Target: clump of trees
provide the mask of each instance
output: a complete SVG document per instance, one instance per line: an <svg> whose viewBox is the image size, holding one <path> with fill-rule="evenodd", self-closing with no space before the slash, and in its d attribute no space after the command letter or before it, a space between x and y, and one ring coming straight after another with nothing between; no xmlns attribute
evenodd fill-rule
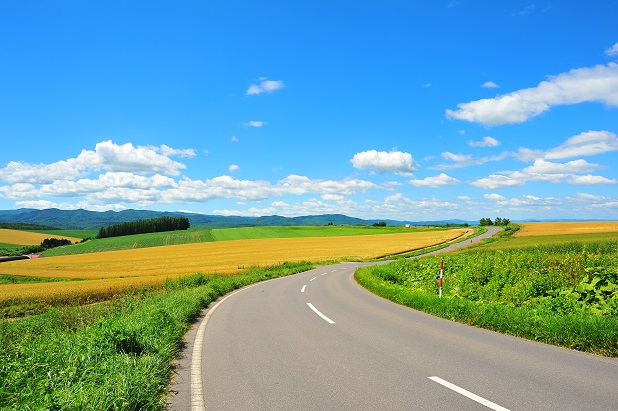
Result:
<svg viewBox="0 0 618 411"><path fill-rule="evenodd" d="M18 256L28 254L37 254L45 251L49 249L61 246L70 245L72 244L70 240L64 239L50 238L46 238L38 245L34 245L26 246L19 248L10 249L6 248L0 248L0 255L13 256Z"/></svg>
<svg viewBox="0 0 618 411"><path fill-rule="evenodd" d="M384 221L379 221L381 222L377 222L372 225L375 227L386 227L387 225L388 224Z"/></svg>
<svg viewBox="0 0 618 411"><path fill-rule="evenodd" d="M496 217L497 218L493 221L492 222L491 218L481 218L480 221L480 226L489 226L493 225L498 226L506 226L510 223L510 219L506 218Z"/></svg>
<svg viewBox="0 0 618 411"><path fill-rule="evenodd" d="M164 216L164 217L126 222L116 224L106 227L101 227L97 236L97 238L105 238L139 234L159 232L167 231L186 230L190 227L189 219L185 217L174 217Z"/></svg>

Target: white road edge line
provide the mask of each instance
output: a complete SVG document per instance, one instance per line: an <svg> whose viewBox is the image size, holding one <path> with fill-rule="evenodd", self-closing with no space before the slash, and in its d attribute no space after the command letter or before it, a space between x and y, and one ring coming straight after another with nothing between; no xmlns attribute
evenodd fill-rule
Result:
<svg viewBox="0 0 618 411"><path fill-rule="evenodd" d="M501 406L483 398L460 387L436 376L428 377L428 378L452 390L473 400L493 410L498 411L509 411L508 409Z"/></svg>
<svg viewBox="0 0 618 411"><path fill-rule="evenodd" d="M326 321L331 324L335 324L335 322L330 319L323 314L316 308L310 303L307 303L308 306L319 316Z"/></svg>
<svg viewBox="0 0 618 411"><path fill-rule="evenodd" d="M222 303L230 297L239 292L258 284L258 283L236 290L223 298L208 311L199 326L194 341L191 360L190 382L191 411L204 411L206 410L203 393L202 374L202 352L204 336L207 323L214 312Z"/></svg>
<svg viewBox="0 0 618 411"><path fill-rule="evenodd" d="M317 277L312 277L314 278L310 279L310 282L315 280Z"/></svg>
<svg viewBox="0 0 618 411"><path fill-rule="evenodd" d="M301 293L304 293L306 288L306 285L303 285L301 289Z"/></svg>

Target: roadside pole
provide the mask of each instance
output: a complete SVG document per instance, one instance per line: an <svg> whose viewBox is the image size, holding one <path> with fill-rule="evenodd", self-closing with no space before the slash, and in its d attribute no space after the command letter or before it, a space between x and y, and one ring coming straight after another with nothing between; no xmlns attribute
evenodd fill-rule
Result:
<svg viewBox="0 0 618 411"><path fill-rule="evenodd" d="M442 256L441 258L440 265L439 284L439 298L442 298L442 294L443 278L443 274L444 260Z"/></svg>

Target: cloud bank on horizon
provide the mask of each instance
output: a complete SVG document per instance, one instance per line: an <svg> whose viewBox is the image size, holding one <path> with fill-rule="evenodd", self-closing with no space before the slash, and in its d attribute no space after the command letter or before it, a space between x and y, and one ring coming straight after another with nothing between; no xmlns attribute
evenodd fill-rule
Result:
<svg viewBox="0 0 618 411"><path fill-rule="evenodd" d="M558 36L537 40L546 47L569 30L579 16L571 13L566 21L561 6L506 9L494 4L489 12L496 21L496 44L512 30L521 33L523 21L532 28L512 50L496 50L496 56L487 56L485 44L471 32L461 32L468 45L465 56L436 37L427 37L427 48L450 50L439 56L415 43L418 33L426 33L436 21L446 19L467 28L471 19L485 22L488 16L462 1L428 6L405 6L399 16L388 5L378 11L360 6L352 21L340 26L326 25L323 33L294 18L298 10L292 5L276 10L235 10L231 5L199 6L199 11L221 13L221 21L205 29L182 8L155 8L151 18L165 20L168 13L186 17L191 36L181 24L170 26L170 48L152 49L139 30L154 31L149 25L121 29L118 39L99 40L99 50L82 58L71 45L56 45L57 59L50 54L40 57L32 53L44 48L35 41L50 23L44 23L28 36L18 23L31 17L26 6L0 6L0 37L17 39L0 71L2 93L14 104L2 108L0 167L0 208L84 208L97 211L143 208L227 215L302 215L339 213L357 217L414 220L458 218L471 220L498 215L512 219L618 219L618 45L610 18L598 22L597 31L582 39L586 46L554 45L558 51L573 51L567 64L541 54L513 69L500 62L535 52L526 43L549 26ZM85 29L66 27L60 34L77 40L81 34L94 42ZM49 5L52 15L81 13L65 5ZM230 18L244 22L235 33L224 24ZM374 22L377 32L365 33L360 22ZM37 67L47 57L47 73L23 69ZM127 57L133 50L152 66ZM346 9L333 5L333 15L345 15ZM216 42L211 35L219 30L228 34ZM398 32L397 38L379 30L382 26ZM418 56L402 50L417 45ZM280 48L266 46L277 38ZM331 20L318 12L313 19ZM123 45L125 35L136 43ZM261 12L263 23L251 18ZM421 18L430 10L433 19ZM408 18L420 27L408 26Z"/></svg>

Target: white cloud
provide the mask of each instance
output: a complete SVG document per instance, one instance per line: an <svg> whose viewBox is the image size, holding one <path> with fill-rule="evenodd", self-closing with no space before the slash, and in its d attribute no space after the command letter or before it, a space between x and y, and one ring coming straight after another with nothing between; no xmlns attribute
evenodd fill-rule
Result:
<svg viewBox="0 0 618 411"><path fill-rule="evenodd" d="M614 56L618 55L618 43L615 43L614 45L604 51L607 56Z"/></svg>
<svg viewBox="0 0 618 411"><path fill-rule="evenodd" d="M416 187L432 187L434 188L446 185L455 185L460 183L460 181L443 173L442 173L437 176L428 177L424 179L409 180L408 183Z"/></svg>
<svg viewBox="0 0 618 411"><path fill-rule="evenodd" d="M597 164L592 164L582 159L572 161L565 163L554 163L540 159L535 161L533 165L522 170L523 173L530 174L567 174L587 172L598 170L600 166Z"/></svg>
<svg viewBox="0 0 618 411"><path fill-rule="evenodd" d="M484 189L490 190L507 187L522 186L527 182L532 181L542 181L554 183L581 184L589 185L596 184L614 184L616 180L611 180L600 176L580 175L582 173L598 170L601 166L597 164L591 164L582 159L572 161L565 163L554 163L541 159L537 159L533 165L520 171L509 172L498 174L493 174L485 178L480 179L471 183L471 185Z"/></svg>
<svg viewBox="0 0 618 411"><path fill-rule="evenodd" d="M548 150L545 155L545 158L552 159L560 159L581 156L589 156L611 152L618 151L618 137L612 132L604 131L588 131L572 137L558 147Z"/></svg>
<svg viewBox="0 0 618 411"><path fill-rule="evenodd" d="M505 199L506 198L498 194L493 193L491 194L484 194L484 198L493 201L501 201Z"/></svg>
<svg viewBox="0 0 618 411"><path fill-rule="evenodd" d="M468 142L468 145L472 147L496 147L501 143L493 137L485 136L482 141L472 141L472 140Z"/></svg>
<svg viewBox="0 0 618 411"><path fill-rule="evenodd" d="M275 81L276 80L268 80L264 79L258 84L251 84L246 91L246 95L258 95L264 93L271 93L280 89L285 86L283 81L279 80Z"/></svg>
<svg viewBox="0 0 618 411"><path fill-rule="evenodd" d="M239 141L237 137L236 136L232 136L231 138L231 142L237 142Z"/></svg>
<svg viewBox="0 0 618 411"><path fill-rule="evenodd" d="M163 155L167 157L174 156L186 157L191 158L196 156L196 153L194 149L175 149L170 147L166 145L161 145L160 147L148 146L148 148L156 152L160 152Z"/></svg>
<svg viewBox="0 0 618 411"><path fill-rule="evenodd" d="M229 172L235 172L239 170L239 166L235 164L233 164L229 166L228 169Z"/></svg>
<svg viewBox="0 0 618 411"><path fill-rule="evenodd" d="M450 152L442 152L441 157L445 160L451 162L430 167L430 169L443 170L453 169L477 165L481 165L488 162L502 160L510 155L510 153L506 152L493 156L476 157L472 155L455 154Z"/></svg>
<svg viewBox="0 0 618 411"><path fill-rule="evenodd" d="M614 179L610 179L600 176L596 176L588 174L589 175L575 176L569 176L569 184L584 185L594 185L603 184L610 185L617 184L618 181Z"/></svg>
<svg viewBox="0 0 618 411"><path fill-rule="evenodd" d="M341 195L335 194L325 194L320 197L325 201L341 201L345 199L345 197Z"/></svg>
<svg viewBox="0 0 618 411"><path fill-rule="evenodd" d="M506 175L493 174L487 177L482 178L471 183L471 185L478 187L482 189L490 190L507 187L523 186L524 182Z"/></svg>
<svg viewBox="0 0 618 411"><path fill-rule="evenodd" d="M259 128L267 124L266 122L262 121L256 121L252 120L244 124L247 126L252 127Z"/></svg>
<svg viewBox="0 0 618 411"><path fill-rule="evenodd" d="M177 155L185 157L195 156L195 151L191 149L179 150L163 145L159 147L145 147L139 146L135 147L130 143L118 145L109 140L96 144L94 151L84 150L75 158L64 160L49 164L32 164L17 162L9 162L5 168L0 169L0 180L12 183L48 184L60 181L68 181L85 176L92 171L107 170L114 172L127 172L139 174L153 173L176 176L180 175L180 170L186 168L184 164L171 160L168 156Z"/></svg>
<svg viewBox="0 0 618 411"><path fill-rule="evenodd" d="M0 170L0 180L12 183L22 183L41 184L50 183L56 180L62 179L66 179L70 180L78 177L84 175L86 167L83 163L74 159L56 162L51 164L32 164L10 161L6 167Z"/></svg>
<svg viewBox="0 0 618 411"><path fill-rule="evenodd" d="M481 87L486 88L499 88L499 86L495 83L491 81L487 81L481 85Z"/></svg>
<svg viewBox="0 0 618 411"><path fill-rule="evenodd" d="M403 176L410 176L418 167L411 154L404 152L397 151L385 152L379 152L375 150L370 150L364 152L356 153L351 161L354 167L358 169L370 169L378 171L380 173L386 173L388 172Z"/></svg>
<svg viewBox="0 0 618 411"><path fill-rule="evenodd" d="M570 105L585 102L600 102L610 106L618 106L618 64L611 62L606 65L598 65L593 67L576 69L553 76L549 76L548 80L540 83L537 87L520 90L493 98L479 100L466 103L460 103L457 110L446 109L446 114L448 118L481 123L488 126L523 122L544 112L557 105Z"/></svg>

